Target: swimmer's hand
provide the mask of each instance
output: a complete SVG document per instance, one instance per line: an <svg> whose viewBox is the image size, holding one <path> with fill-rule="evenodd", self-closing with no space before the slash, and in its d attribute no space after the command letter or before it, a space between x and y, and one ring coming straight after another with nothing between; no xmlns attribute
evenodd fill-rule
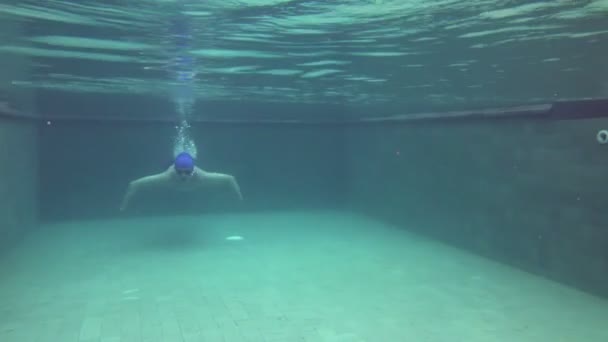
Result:
<svg viewBox="0 0 608 342"><path fill-rule="evenodd" d="M231 176L228 177L228 182L233 191L236 195L239 200L242 201L243 199L243 197L240 188L237 181L236 181L235 177Z"/></svg>
<svg viewBox="0 0 608 342"><path fill-rule="evenodd" d="M129 185L120 207L120 211L122 212L126 211L126 210L131 199L134 195L136 192L137 187L138 188L137 183L138 185L137 181L131 181Z"/></svg>

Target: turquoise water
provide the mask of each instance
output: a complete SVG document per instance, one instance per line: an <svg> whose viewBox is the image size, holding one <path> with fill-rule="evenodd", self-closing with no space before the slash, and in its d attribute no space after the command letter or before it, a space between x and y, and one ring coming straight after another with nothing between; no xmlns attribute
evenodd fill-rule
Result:
<svg viewBox="0 0 608 342"><path fill-rule="evenodd" d="M607 341L608 301L605 202L606 150L595 137L608 123L601 115L571 104L560 108L560 116L599 117L593 120L560 121L515 118L517 111L496 111L506 120L458 121L400 122L381 119L510 106L552 109L548 104L563 100L595 100L608 97L606 1L384 0L214 0L52 1L29 0L0 4L0 199L0 342L142 342L451 341ZM172 158L183 150L191 153L202 170L235 178L244 200L235 200L229 182L184 193L164 183L139 191L125 211L119 209L132 181L171 170Z"/></svg>

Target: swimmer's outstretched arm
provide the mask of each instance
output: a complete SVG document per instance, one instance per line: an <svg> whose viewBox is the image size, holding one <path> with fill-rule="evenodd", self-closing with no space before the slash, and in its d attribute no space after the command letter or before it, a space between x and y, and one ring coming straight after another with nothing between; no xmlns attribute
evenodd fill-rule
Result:
<svg viewBox="0 0 608 342"><path fill-rule="evenodd" d="M140 178L130 182L125 195L122 202L120 209L122 211L126 210L131 200L136 194L137 192L146 187L157 185L165 183L168 179L166 172L161 173Z"/></svg>
<svg viewBox="0 0 608 342"><path fill-rule="evenodd" d="M226 185L232 190L235 195L239 200L244 200L239 186L234 176L226 174L216 173L207 173L207 178L218 184Z"/></svg>
<svg viewBox="0 0 608 342"><path fill-rule="evenodd" d="M234 176L228 176L228 181L231 187L235 193L239 200L243 201L243 197L241 192L240 187Z"/></svg>

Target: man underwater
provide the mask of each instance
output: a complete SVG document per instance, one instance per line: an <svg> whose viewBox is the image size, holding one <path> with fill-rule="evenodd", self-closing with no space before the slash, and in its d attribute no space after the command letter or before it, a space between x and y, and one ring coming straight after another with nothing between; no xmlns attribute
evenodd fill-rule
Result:
<svg viewBox="0 0 608 342"><path fill-rule="evenodd" d="M120 210L125 211L128 207L129 203L135 194L144 188L157 187L166 187L175 189L181 191L194 191L217 186L225 186L231 190L239 200L243 199L239 186L234 176L218 173L207 172L195 166L194 159L190 154L183 152L176 156L173 164L168 169L161 173L143 177L130 182L123 200Z"/></svg>

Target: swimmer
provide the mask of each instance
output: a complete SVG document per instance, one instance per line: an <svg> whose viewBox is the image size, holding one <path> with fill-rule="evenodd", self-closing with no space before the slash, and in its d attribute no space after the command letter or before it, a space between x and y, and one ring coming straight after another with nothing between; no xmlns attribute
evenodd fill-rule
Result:
<svg viewBox="0 0 608 342"><path fill-rule="evenodd" d="M199 168L194 165L194 159L189 153L181 152L175 159L173 164L168 169L161 173L144 177L130 182L122 203L120 210L125 211L134 195L143 188L166 186L181 191L194 191L199 190L213 186L225 186L231 190L239 200L243 199L239 186L234 177L226 174L208 172Z"/></svg>

